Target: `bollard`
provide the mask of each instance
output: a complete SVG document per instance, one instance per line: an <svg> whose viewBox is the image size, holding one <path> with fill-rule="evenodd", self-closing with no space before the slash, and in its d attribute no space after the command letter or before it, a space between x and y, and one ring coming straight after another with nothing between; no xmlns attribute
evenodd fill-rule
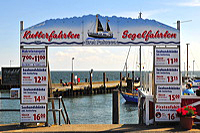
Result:
<svg viewBox="0 0 200 133"><path fill-rule="evenodd" d="M113 98L112 96L113 100L112 99L113 104L112 102L113 106L112 119L112 124L119 124L120 118L119 119L120 113L120 94L118 90L114 90L113 93Z"/></svg>

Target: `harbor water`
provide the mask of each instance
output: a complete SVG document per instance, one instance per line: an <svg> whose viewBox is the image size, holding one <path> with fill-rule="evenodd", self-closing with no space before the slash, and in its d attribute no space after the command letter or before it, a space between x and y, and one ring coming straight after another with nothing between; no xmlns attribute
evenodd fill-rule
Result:
<svg viewBox="0 0 200 133"><path fill-rule="evenodd" d="M100 95L85 96L70 98L63 98L72 125L73 124L112 124L112 94L98 94ZM125 103L125 100L120 95L120 124L137 124L138 122L138 113L137 104L131 104ZM0 112L0 124L17 123L21 122L20 121L20 113L18 112ZM18 100L1 100L0 104L0 108L5 109L19 109L20 105L20 101ZM9 92L7 91L1 91L1 96L4 97L9 97ZM49 112L49 123L53 125L53 117L52 112ZM58 101L55 100L55 103L57 109L58 107ZM63 125L64 123L62 116L61 118ZM51 103L49 103L49 108L51 108ZM57 122L58 120L58 113L57 115Z"/></svg>
<svg viewBox="0 0 200 133"><path fill-rule="evenodd" d="M71 123L72 124L112 124L112 94L97 94L99 95L83 96L76 97L70 98L63 98ZM138 111L137 104L130 104L126 103L122 96L120 96L120 124L137 124L138 122ZM18 112L0 112L0 124L17 123L21 122L20 121L20 113ZM51 72L51 78L53 83L59 83L60 79L62 79L66 82L70 82L71 77L70 79L71 72ZM5 109L19 109L20 107L20 100L0 100L0 108ZM107 75L108 80L112 81L113 80L119 80L119 72L106 72L106 77ZM74 72L81 80L81 82L84 82L85 78L89 77L89 72ZM94 72L93 77L93 81L102 81L103 79L103 72ZM2 97L8 97L10 96L9 91L10 90L0 90L1 96ZM49 124L53 124L53 117L52 112L49 112ZM59 101L55 100L55 105L58 110L58 102ZM49 110L51 107L51 103L49 103ZM61 116L61 118L63 124L65 124ZM58 113L57 115L57 122L58 120ZM125 74L124 72L123 75Z"/></svg>

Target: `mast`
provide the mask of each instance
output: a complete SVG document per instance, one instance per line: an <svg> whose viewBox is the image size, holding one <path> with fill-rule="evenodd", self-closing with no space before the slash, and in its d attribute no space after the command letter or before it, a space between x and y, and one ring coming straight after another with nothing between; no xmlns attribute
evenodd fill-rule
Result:
<svg viewBox="0 0 200 133"><path fill-rule="evenodd" d="M98 13L96 16L96 34L98 31Z"/></svg>

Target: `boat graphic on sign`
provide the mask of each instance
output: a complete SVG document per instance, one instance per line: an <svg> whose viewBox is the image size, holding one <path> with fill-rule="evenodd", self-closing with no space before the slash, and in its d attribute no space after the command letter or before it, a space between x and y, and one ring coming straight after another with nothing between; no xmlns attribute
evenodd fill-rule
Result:
<svg viewBox="0 0 200 133"><path fill-rule="evenodd" d="M94 32L92 32L88 31L88 36L94 38L113 38L113 33L111 31L109 24L108 25L109 20L107 19L106 25L106 29L105 32L100 21L98 17L98 15L96 15L96 26L95 27L96 31Z"/></svg>

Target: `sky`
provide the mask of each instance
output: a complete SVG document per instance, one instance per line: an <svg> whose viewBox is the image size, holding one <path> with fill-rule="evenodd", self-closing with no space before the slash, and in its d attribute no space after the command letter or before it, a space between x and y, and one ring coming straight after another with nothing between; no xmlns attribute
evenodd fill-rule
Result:
<svg viewBox="0 0 200 133"><path fill-rule="evenodd" d="M22 0L0 0L0 47L0 67L20 67L20 49L19 37L20 21L24 21L24 29L49 19L66 18L77 16L80 17L84 15L94 14L93 15L99 14L102 16L112 16L132 18L138 18L139 12L142 12L142 19L152 19L170 26L176 28L177 19L181 21L181 32L180 36L181 54L181 69L186 70L186 43L189 43L189 70L192 71L194 66L195 71L200 70L200 60L199 56L200 46L200 27L199 25L200 19L199 15L200 11L200 0L153 0L149 1L145 0L82 0L36 0L32 1ZM129 48L128 46L124 47L120 46L116 47L49 47L49 55L50 69L62 71L63 70L72 71L72 59L74 56L73 67L74 71L89 70L99 70L103 71L114 70L122 71L126 60ZM152 64L153 60L152 53L152 47L142 47L142 65L145 70L152 70ZM135 46L130 48L131 50L128 59L128 70L139 70L138 64L139 52L139 47Z"/></svg>

